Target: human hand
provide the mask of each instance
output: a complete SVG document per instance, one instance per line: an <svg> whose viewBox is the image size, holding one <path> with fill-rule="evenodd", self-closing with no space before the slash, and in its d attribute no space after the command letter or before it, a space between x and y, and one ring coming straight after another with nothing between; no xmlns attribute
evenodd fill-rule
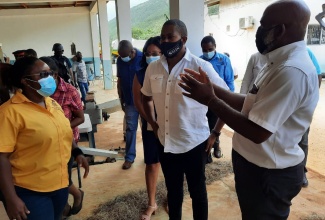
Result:
<svg viewBox="0 0 325 220"><path fill-rule="evenodd" d="M6 200L7 204L7 208L6 211L9 218L9 219L16 220L26 220L27 218L27 216L30 212L27 208L24 202L17 196L13 197L15 198L8 199Z"/></svg>
<svg viewBox="0 0 325 220"><path fill-rule="evenodd" d="M76 160L77 164L79 167L83 167L85 170L85 174L84 172L83 178L86 178L88 176L89 170L89 166L88 161L86 157L83 155L81 154L77 156L75 160Z"/></svg>
<svg viewBox="0 0 325 220"><path fill-rule="evenodd" d="M207 144L205 150L208 154L210 153L213 146L217 138L213 133L211 133L207 141Z"/></svg>
<svg viewBox="0 0 325 220"><path fill-rule="evenodd" d="M158 134L159 124L158 126L157 122L153 122L155 123L151 124L151 126L156 137L157 138L158 138Z"/></svg>
<svg viewBox="0 0 325 220"><path fill-rule="evenodd" d="M187 92L182 94L197 101L201 103L201 104L208 105L210 100L211 100L216 97L212 84L209 79L209 78L205 72L200 67L198 72L195 71L190 69L184 69L184 71L188 73L184 74L180 74L181 76L181 81L178 85L183 88Z"/></svg>

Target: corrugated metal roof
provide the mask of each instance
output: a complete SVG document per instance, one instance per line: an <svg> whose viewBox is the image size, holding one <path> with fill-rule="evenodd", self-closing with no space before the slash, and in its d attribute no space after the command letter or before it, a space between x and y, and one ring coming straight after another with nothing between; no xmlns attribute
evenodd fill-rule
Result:
<svg viewBox="0 0 325 220"><path fill-rule="evenodd" d="M45 2L41 2L23 3L25 2L19 3L1 3L0 1L0 10L16 9L20 9L39 8L51 8L70 7L89 7L90 5L93 1L67 1L53 2L49 2L43 1Z"/></svg>

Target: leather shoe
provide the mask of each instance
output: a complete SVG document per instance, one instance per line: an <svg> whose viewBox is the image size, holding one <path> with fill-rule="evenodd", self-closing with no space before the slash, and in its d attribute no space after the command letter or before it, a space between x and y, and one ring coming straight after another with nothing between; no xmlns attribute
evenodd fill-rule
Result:
<svg viewBox="0 0 325 220"><path fill-rule="evenodd" d="M123 163L122 169L126 170L130 168L131 168L131 167L133 163L134 162L126 161Z"/></svg>
<svg viewBox="0 0 325 220"><path fill-rule="evenodd" d="M307 180L306 174L304 174L303 183L302 182L302 187L306 188L307 187L309 183L308 182L308 178Z"/></svg>
<svg viewBox="0 0 325 220"><path fill-rule="evenodd" d="M216 158L221 158L223 156L221 152L220 146L218 145L220 145L220 141L218 140L216 140L213 146L214 149L213 154Z"/></svg>

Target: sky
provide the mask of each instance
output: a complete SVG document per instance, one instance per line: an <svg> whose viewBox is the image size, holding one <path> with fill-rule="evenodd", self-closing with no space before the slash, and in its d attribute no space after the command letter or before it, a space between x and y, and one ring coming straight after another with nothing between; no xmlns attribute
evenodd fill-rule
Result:
<svg viewBox="0 0 325 220"><path fill-rule="evenodd" d="M109 1L107 4L107 6L108 20L114 19L112 18L116 17L115 6L115 2L116 0L114 1ZM130 0L130 6L131 8L135 6L144 2L149 1L147 0Z"/></svg>

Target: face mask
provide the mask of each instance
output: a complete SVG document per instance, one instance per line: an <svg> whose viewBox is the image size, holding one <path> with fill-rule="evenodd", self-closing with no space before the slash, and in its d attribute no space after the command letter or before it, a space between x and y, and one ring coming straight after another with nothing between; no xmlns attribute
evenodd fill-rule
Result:
<svg viewBox="0 0 325 220"><path fill-rule="evenodd" d="M162 52L166 58L172 58L176 56L179 53L183 46L183 43L181 39L179 41L175 42L165 42L161 43L161 46Z"/></svg>
<svg viewBox="0 0 325 220"><path fill-rule="evenodd" d="M212 59L214 57L215 53L215 51L210 51L212 52L203 52L203 56L207 59Z"/></svg>
<svg viewBox="0 0 325 220"><path fill-rule="evenodd" d="M128 56L126 57L121 57L122 61L127 62L128 62L132 59Z"/></svg>
<svg viewBox="0 0 325 220"><path fill-rule="evenodd" d="M275 29L278 25L275 26L268 29L263 28L260 26L257 31L256 34L256 38L255 43L256 41L256 46L258 50L261 54L265 54L272 50L273 44L275 40L274 39L274 27Z"/></svg>
<svg viewBox="0 0 325 220"><path fill-rule="evenodd" d="M57 86L55 81L53 77L52 76L48 76L48 77L40 79L41 80L36 81L26 78L28 80L34 82L38 82L40 84L41 88L38 90L35 89L30 86L29 87L35 90L41 95L44 97L48 97L52 95L55 91Z"/></svg>
<svg viewBox="0 0 325 220"><path fill-rule="evenodd" d="M148 64L152 62L160 59L160 56L148 56L150 57L146 57L146 60L147 64Z"/></svg>

